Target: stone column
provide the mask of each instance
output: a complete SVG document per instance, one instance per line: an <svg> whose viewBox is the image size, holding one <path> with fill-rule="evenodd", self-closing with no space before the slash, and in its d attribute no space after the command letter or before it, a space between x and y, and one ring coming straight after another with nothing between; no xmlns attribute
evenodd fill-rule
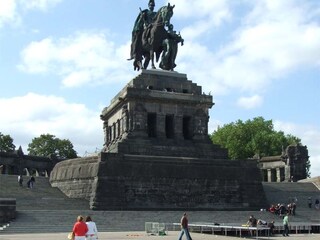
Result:
<svg viewBox="0 0 320 240"><path fill-rule="evenodd" d="M281 179L280 168L276 168L276 177L277 181L276 179L277 182L281 182Z"/></svg>
<svg viewBox="0 0 320 240"><path fill-rule="evenodd" d="M106 121L103 122L104 137L104 146L107 146L108 140L108 125Z"/></svg>
<svg viewBox="0 0 320 240"><path fill-rule="evenodd" d="M285 166L285 177L284 181L287 181L285 182L289 181L289 180L291 176L291 171L290 166Z"/></svg>
<svg viewBox="0 0 320 240"><path fill-rule="evenodd" d="M268 177L267 182L272 182L272 174L271 169L267 169L267 179Z"/></svg>

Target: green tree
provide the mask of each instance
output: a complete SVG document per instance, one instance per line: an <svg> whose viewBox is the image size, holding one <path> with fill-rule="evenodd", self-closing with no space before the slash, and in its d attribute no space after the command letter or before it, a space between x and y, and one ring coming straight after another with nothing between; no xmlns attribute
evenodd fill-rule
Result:
<svg viewBox="0 0 320 240"><path fill-rule="evenodd" d="M15 149L15 145L13 144L13 140L10 135L5 135L0 132L0 152L7 152L14 151Z"/></svg>
<svg viewBox="0 0 320 240"><path fill-rule="evenodd" d="M67 139L62 139L57 138L53 135L49 134L43 134L38 137L34 138L30 144L28 146L28 151L30 155L40 156L44 156L46 157L52 155L53 155L60 159L70 159L78 157L76 152L73 148L73 144Z"/></svg>
<svg viewBox="0 0 320 240"><path fill-rule="evenodd" d="M257 154L261 157L266 156L271 156L280 155L282 151L282 147L286 147L291 144L301 144L301 140L293 135L286 135L281 131L275 131L272 120L266 120L262 117L257 117L252 120L248 120L244 122L240 120L227 124L213 132L210 137L213 143L218 144L228 149L229 157L232 159L245 159L250 158Z"/></svg>

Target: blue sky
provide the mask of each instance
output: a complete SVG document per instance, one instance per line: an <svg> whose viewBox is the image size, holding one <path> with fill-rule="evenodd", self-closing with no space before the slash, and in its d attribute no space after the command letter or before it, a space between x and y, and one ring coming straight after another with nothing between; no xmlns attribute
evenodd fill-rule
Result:
<svg viewBox="0 0 320 240"><path fill-rule="evenodd" d="M99 117L103 108L109 105L110 101L138 72L133 71L132 63L126 60L129 56L132 27L140 8L147 8L148 0L0 0L0 78L1 84L0 107L0 132L11 135L16 146L21 145L26 154L28 144L34 138L46 133L54 134L56 137L69 139L80 156L102 149L103 139L102 122ZM217 126L236 121L240 119L244 121L259 116L273 120L276 129L299 137L309 150L312 176L320 176L320 109L319 105L320 47L320 1L316 0L183 0L170 0L170 4L175 4L174 13L171 21L176 30L180 32L185 41L185 45L179 48L176 71L187 74L188 78L202 87L204 93L212 93L215 104L210 111L209 131L213 132ZM157 10L169 1L155 0Z"/></svg>

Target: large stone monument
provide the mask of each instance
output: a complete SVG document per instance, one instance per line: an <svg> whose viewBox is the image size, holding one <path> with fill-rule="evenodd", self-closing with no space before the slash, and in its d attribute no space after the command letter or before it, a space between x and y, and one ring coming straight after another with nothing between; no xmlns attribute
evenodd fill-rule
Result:
<svg viewBox="0 0 320 240"><path fill-rule="evenodd" d="M177 42L184 42L180 35L175 33L170 22L174 6L165 6L159 9L158 13L153 13L154 1L149 0L149 10L142 10L135 23L133 32L130 59L134 59L134 70L144 69L122 89L112 100L109 106L103 109L101 116L105 136L103 151L97 156L64 161L57 164L50 175L52 185L58 187L69 197L90 199L90 208L99 210L114 209L121 210L146 209L169 210L203 210L208 209L212 210L259 209L265 206L266 201L262 186L260 173L255 161L246 160L236 161L228 160L227 150L213 144L208 135L209 110L213 105L212 96L202 93L202 87L188 79L187 75L171 71L176 67ZM163 70L146 70L150 59L154 68L153 56L155 52L157 58L162 54L160 66ZM144 65L141 59L145 59Z"/></svg>
<svg viewBox="0 0 320 240"><path fill-rule="evenodd" d="M260 177L260 173L255 161L232 161L227 159L227 150L213 144L210 140L208 134L208 111L213 105L212 96L203 94L201 87L189 80L185 74L159 70L143 70L140 74L132 80L115 96L110 105L103 110L101 116L103 122L105 137L104 150L96 157L69 160L58 163L52 172L50 177L52 185L58 187L70 197L78 197L90 200L90 205L92 209L191 209L203 210L208 209L259 209L266 203Z"/></svg>

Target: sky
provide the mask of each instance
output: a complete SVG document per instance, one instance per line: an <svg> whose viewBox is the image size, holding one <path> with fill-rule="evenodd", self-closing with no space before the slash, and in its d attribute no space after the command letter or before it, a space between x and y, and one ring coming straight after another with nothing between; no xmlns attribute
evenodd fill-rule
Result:
<svg viewBox="0 0 320 240"><path fill-rule="evenodd" d="M21 146L25 154L32 139L43 134L52 134L61 139L69 139L80 157L102 150L103 145L103 128L100 116L103 108L109 105L112 98L132 79L139 74L133 67L129 59L132 27L140 9L147 8L149 0L0 0L0 133L12 136L15 146ZM217 127L240 119L244 121L261 116L266 120L273 120L275 131L282 131L300 138L303 144L308 147L311 165L311 177L320 176L320 82L320 0L314 0L160 0L155 0L155 11L168 3L175 6L171 22L184 39L184 46L179 45L176 72L187 74L188 78L202 87L202 91L213 96L214 106L210 110L209 133L213 132Z"/></svg>

